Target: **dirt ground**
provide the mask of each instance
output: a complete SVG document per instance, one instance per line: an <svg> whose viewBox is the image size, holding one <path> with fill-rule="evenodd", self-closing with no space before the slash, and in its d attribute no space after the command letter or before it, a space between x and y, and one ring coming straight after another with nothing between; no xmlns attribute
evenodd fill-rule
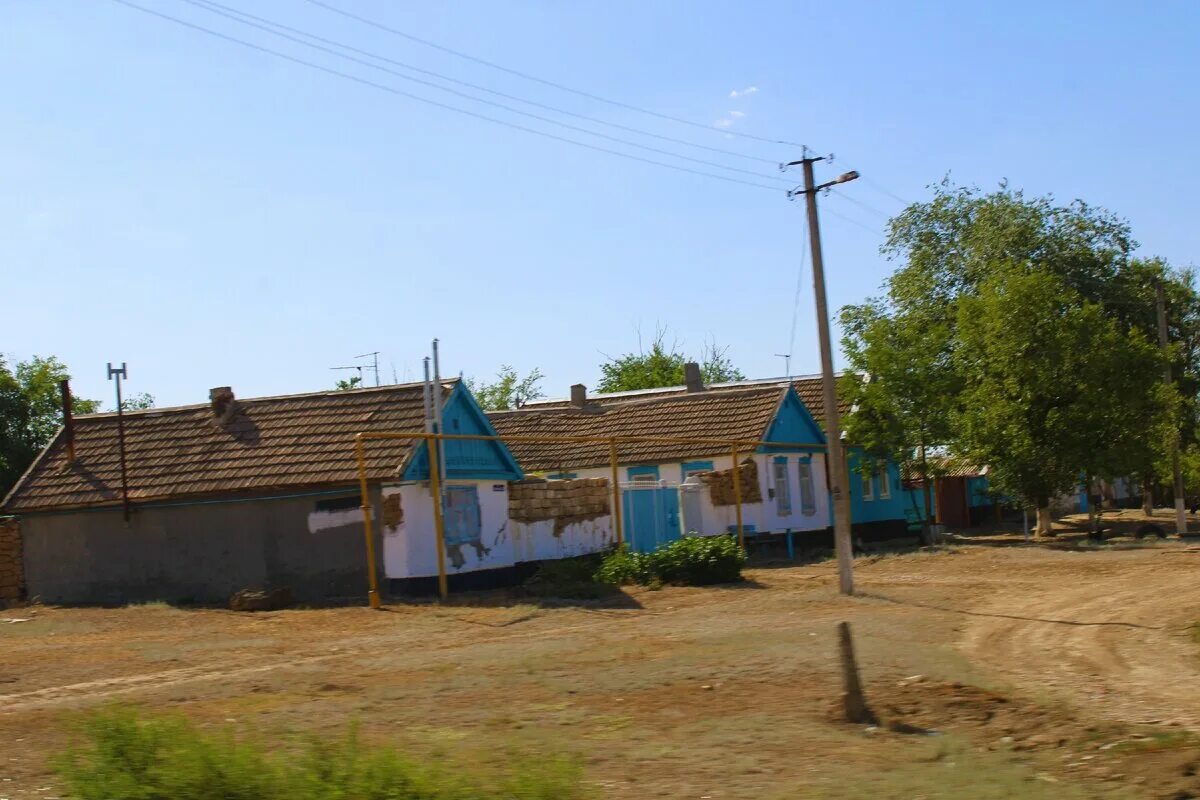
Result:
<svg viewBox="0 0 1200 800"><path fill-rule="evenodd" d="M858 597L838 596L832 563L759 562L739 586L628 591L610 601L542 602L496 594L463 596L448 604L394 604L382 613L358 607L249 614L148 605L116 609L16 608L0 615L0 798L55 797L58 787L45 759L64 745L75 712L114 701L185 713L202 722L284 741L299 734L336 735L355 719L367 736L396 743L410 752L496 767L519 755L559 754L579 759L602 797L733 798L1200 797L1200 547L1185 541L1120 537L1092 545L1066 527L1060 540L1048 546L1023 544L1019 532L953 538L945 548L857 558ZM880 717L879 727L843 724L833 714L840 693L835 625L851 621L869 702Z"/></svg>

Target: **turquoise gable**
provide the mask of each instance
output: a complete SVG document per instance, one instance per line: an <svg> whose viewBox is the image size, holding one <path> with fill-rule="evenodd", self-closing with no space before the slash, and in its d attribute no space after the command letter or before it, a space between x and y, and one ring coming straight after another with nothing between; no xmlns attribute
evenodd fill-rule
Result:
<svg viewBox="0 0 1200 800"><path fill-rule="evenodd" d="M448 479L469 480L473 479L510 481L523 479L524 474L506 446L501 441L475 440L446 440L443 448L446 460L445 473ZM470 434L495 436L497 433L465 385L461 381L455 385L443 409L443 426L445 434ZM429 463L427 446L423 441L404 471L402 479L408 481L429 480Z"/></svg>
<svg viewBox="0 0 1200 800"><path fill-rule="evenodd" d="M770 442L800 443L807 446L799 447L776 447L764 446L760 448L760 452L801 451L823 451L825 446L825 435L795 391L794 387L789 387L778 409L774 418L768 427L764 440Z"/></svg>

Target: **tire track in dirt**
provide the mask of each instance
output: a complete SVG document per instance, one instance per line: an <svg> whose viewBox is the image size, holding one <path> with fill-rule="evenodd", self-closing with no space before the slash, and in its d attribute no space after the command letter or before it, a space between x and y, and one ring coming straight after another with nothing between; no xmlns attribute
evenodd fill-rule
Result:
<svg viewBox="0 0 1200 800"><path fill-rule="evenodd" d="M1200 601L1200 588L1194 560L1160 558L1162 551L1147 554L1138 564L1125 564L1116 569L1101 560L1089 574L1067 582L1030 584L1022 581L1006 592L964 613L967 621L960 646L970 658L1003 674L1027 691L1056 694L1103 717L1128 722L1174 721L1190 729L1200 729L1200 650L1187 632ZM1084 555L1102 560L1107 554Z"/></svg>

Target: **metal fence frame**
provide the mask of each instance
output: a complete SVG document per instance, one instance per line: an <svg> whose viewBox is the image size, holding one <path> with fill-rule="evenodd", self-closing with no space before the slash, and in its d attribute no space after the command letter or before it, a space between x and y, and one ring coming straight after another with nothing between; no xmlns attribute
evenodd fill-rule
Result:
<svg viewBox="0 0 1200 800"><path fill-rule="evenodd" d="M432 499L437 547L439 596L444 600L448 595L448 579L445 567L445 526L443 502L438 502L442 494L439 459L442 448L428 444L453 440L492 441L502 443L608 444L611 472L612 512L617 545L624 542L617 446L621 444L698 444L730 448L736 527L739 546L745 548L745 538L743 524L739 448L755 451L760 448L819 450L828 457L827 444L691 437L651 436L567 436L447 434L423 432L362 432L355 435L355 446L360 489L369 584L368 600L371 609L381 608L374 541L374 530L365 457L365 443L370 440L425 440L429 456L429 480Z"/></svg>

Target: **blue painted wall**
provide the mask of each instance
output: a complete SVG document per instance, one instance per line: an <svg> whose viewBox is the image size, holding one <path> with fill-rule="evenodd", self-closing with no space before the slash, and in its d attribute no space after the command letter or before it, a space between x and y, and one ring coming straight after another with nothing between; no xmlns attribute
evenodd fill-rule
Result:
<svg viewBox="0 0 1200 800"><path fill-rule="evenodd" d="M906 519L906 508L911 507L907 491L902 488L898 465L889 460L884 465L890 486L890 498L880 498L881 479L877 476L871 479L872 491L872 499L866 499L864 495L864 481L860 470L864 454L861 448L851 447L849 451L849 475L852 523L874 522Z"/></svg>
<svg viewBox="0 0 1200 800"><path fill-rule="evenodd" d="M496 441L447 440L444 444L446 463L447 479L518 480L523 477L523 473L506 446ZM496 435L496 432L464 384L459 382L455 386L443 409L443 426L445 434L463 434ZM403 480L428 480L429 472L427 447L423 441L403 474Z"/></svg>

